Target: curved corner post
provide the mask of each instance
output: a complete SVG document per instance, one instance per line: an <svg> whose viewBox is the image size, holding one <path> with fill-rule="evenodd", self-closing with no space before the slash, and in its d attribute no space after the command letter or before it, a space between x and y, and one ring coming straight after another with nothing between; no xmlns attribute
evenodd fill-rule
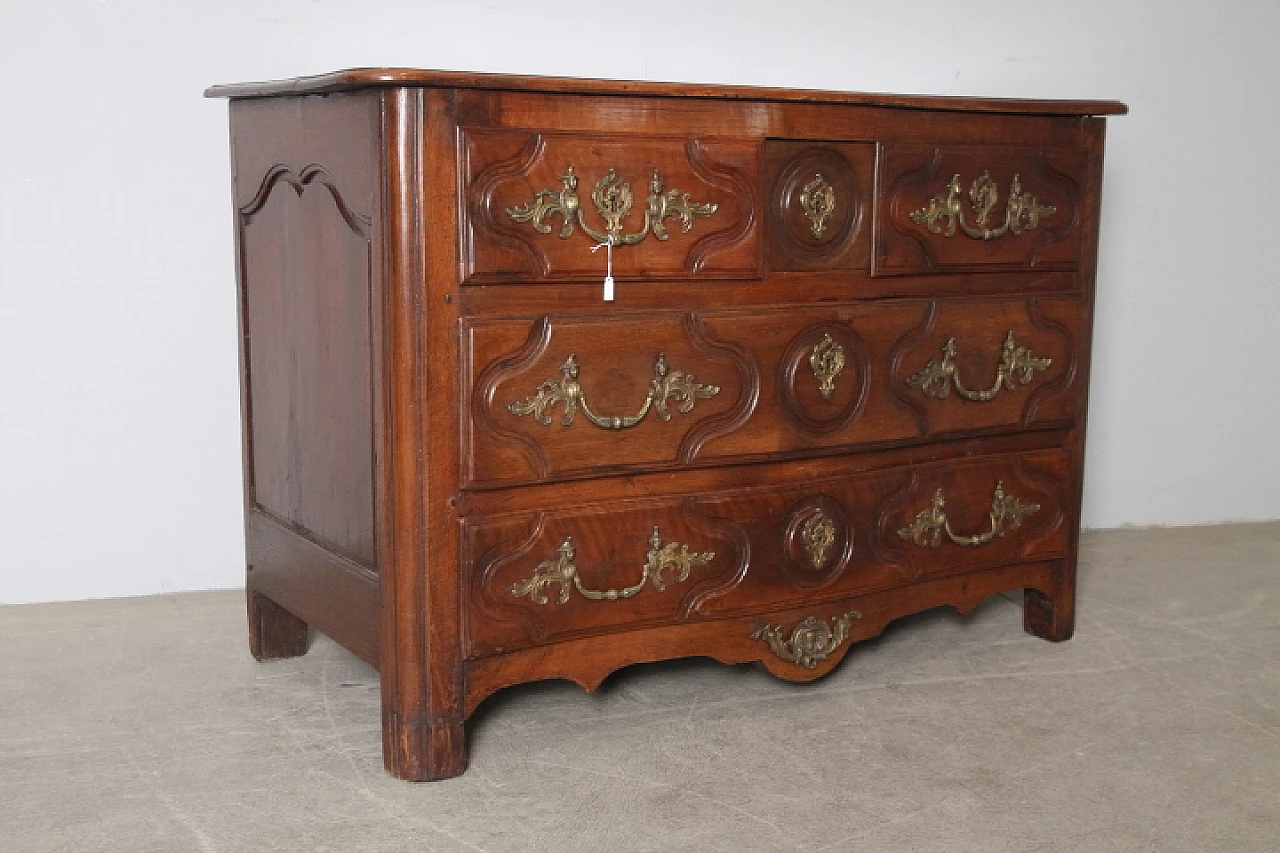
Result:
<svg viewBox="0 0 1280 853"><path fill-rule="evenodd" d="M459 532L453 504L458 479L455 396L445 393L428 395L428 388L451 388L457 381L456 301L443 298L456 284L457 216L453 202L432 197L455 187L455 130L445 90L403 87L386 89L383 98L383 254L377 363L381 372L378 441L378 499L383 502L384 529L379 531L382 602L379 647L382 692L384 761L388 772L401 779L420 781L454 777L465 771L464 692L458 601Z"/></svg>

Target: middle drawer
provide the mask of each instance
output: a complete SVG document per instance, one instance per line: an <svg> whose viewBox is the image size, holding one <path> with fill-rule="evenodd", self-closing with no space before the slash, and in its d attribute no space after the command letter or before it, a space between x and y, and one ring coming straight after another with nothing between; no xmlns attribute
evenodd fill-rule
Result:
<svg viewBox="0 0 1280 853"><path fill-rule="evenodd" d="M768 458L772 459L907 443L947 434L988 433L1071 423L1078 411L1083 307L1078 297L1041 297L1018 299L914 300L749 312L659 313L464 321L463 339L465 435L461 450L464 488L480 488Z"/></svg>

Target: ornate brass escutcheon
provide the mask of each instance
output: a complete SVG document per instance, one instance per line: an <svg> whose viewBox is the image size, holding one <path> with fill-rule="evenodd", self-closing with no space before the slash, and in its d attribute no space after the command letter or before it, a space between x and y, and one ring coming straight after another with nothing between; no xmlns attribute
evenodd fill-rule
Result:
<svg viewBox="0 0 1280 853"><path fill-rule="evenodd" d="M532 415L541 424L550 425L552 420L547 410L563 403L564 411L561 422L566 426L571 425L579 408L591 423L603 429L618 430L632 427L643 421L652 408L661 420L670 421L669 401L679 402L678 412L685 413L691 412L697 399L709 399L720 392L719 386L696 383L692 375L679 370L669 371L664 355L659 353L655 362L654 373L646 399L636 414L622 417L601 417L590 410L578 380L579 368L575 355L571 354L561 367L563 377L546 381L539 386L534 396L508 405L508 411L517 416Z"/></svg>
<svg viewBox="0 0 1280 853"><path fill-rule="evenodd" d="M812 616L807 617L794 628L789 639L784 639L785 629L781 626L767 625L751 634L751 639L764 639L776 655L784 660L795 663L808 669L814 669L848 638L850 629L854 621L861 619L861 613L855 610L833 618L829 624Z"/></svg>
<svg viewBox="0 0 1280 853"><path fill-rule="evenodd" d="M801 540L814 568L820 570L826 559L827 553L835 540L836 527L833 519L819 509L806 521L801 530Z"/></svg>
<svg viewBox="0 0 1280 853"><path fill-rule="evenodd" d="M1014 342L1013 331L1009 331L1005 340L995 382L988 390L970 390L964 386L955 363L957 352L954 338L949 339L942 348L943 358L931 360L922 371L906 380L909 386L920 389L925 395L941 398L947 397L953 384L958 394L965 399L977 402L986 402L995 398L1002 389L1015 390L1019 384L1029 384L1035 372L1044 370L1052 364L1052 359L1034 356L1026 347L1019 346Z"/></svg>
<svg viewBox="0 0 1280 853"><path fill-rule="evenodd" d="M587 599L613 601L635 597L650 582L659 593L666 590L663 572L674 571L674 582L682 582L688 579L693 566L706 564L716 556L714 552L690 553L687 545L673 541L664 544L659 529L656 525L651 536L642 575L637 584L621 589L596 590L583 586L575 561L575 550L571 537L566 539L558 549L559 558L539 563L531 577L510 587L508 593L517 598L528 596L533 602L544 605L549 603L545 590L551 584L560 584L558 604L568 604L572 587Z"/></svg>
<svg viewBox="0 0 1280 853"><path fill-rule="evenodd" d="M830 398L834 392L834 381L843 370L846 362L844 349L828 334L824 334L822 339L816 344L808 361L814 376L819 382L819 391L824 398Z"/></svg>
<svg viewBox="0 0 1280 853"><path fill-rule="evenodd" d="M987 228L989 216L998 203L999 189L986 169L972 183L968 193L969 201L976 219L976 227L967 222L962 199L963 192L959 174L955 174L948 186L946 195L933 196L927 207L912 212L910 216L913 221L927 227L930 232L951 238L956 232L957 226L971 238L985 240L995 239L1010 233L1017 235L1036 228L1041 220L1051 217L1056 211L1056 207L1042 203L1035 195L1023 191L1018 175L1014 175L1010 187L1004 223L995 228Z"/></svg>
<svg viewBox="0 0 1280 853"><path fill-rule="evenodd" d="M507 214L516 222L530 222L539 233L548 234L552 229L546 220L558 214L563 223L559 233L560 239L568 239L573 233L576 225L599 243L614 246L635 245L652 233L659 240L669 240L665 219L680 220L682 234L691 231L695 218L709 218L719 207L714 203L695 203L689 194L676 189L666 189L658 170L654 169L641 230L625 235L623 221L628 218L634 203L634 195L629 183L621 179L613 168L597 182L591 195L596 211L606 224L603 231L594 228L587 221L577 192L578 178L571 164L561 178L562 188L540 190L528 203L507 209Z"/></svg>
<svg viewBox="0 0 1280 853"><path fill-rule="evenodd" d="M835 211L836 203L835 190L823 175L818 172L803 188L799 199L801 207L810 221L810 230L815 238L821 238L826 230L827 221Z"/></svg>
<svg viewBox="0 0 1280 853"><path fill-rule="evenodd" d="M1039 511L1040 504L1024 503L1018 498L1004 491L1002 482L998 482L993 497L990 513L990 529L984 533L968 536L958 535L952 531L945 509L946 501L942 488L937 490L929 507L919 512L911 525L898 531L900 537L923 547L938 547L942 532L956 545L974 547L986 544L1005 534L1006 530L1015 530L1020 527L1023 519Z"/></svg>

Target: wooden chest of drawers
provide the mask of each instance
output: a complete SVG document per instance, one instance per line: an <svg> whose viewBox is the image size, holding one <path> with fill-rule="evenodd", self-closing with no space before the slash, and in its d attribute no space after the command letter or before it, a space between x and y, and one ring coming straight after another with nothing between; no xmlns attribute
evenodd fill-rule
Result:
<svg viewBox="0 0 1280 853"><path fill-rule="evenodd" d="M385 763L406 779L452 777L465 769L464 718L497 688L534 679L569 678L589 689L626 664L694 655L762 664L784 679L816 679L896 617L947 604L969 612L984 596L1024 588L1026 631L1056 641L1071 636L1105 115L1124 112L1119 103L974 100L541 79L402 70L362 70L274 83L215 87L208 94L230 98L241 320L250 647L259 659L302 654L311 624L381 670Z"/></svg>

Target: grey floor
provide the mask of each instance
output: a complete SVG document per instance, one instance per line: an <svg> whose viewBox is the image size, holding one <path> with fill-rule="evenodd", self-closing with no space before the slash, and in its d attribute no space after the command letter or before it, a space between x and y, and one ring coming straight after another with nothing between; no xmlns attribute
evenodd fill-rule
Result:
<svg viewBox="0 0 1280 853"><path fill-rule="evenodd" d="M470 725L471 768L458 780L418 785L394 781L381 770L377 673L321 636L303 659L259 665L245 651L241 596L233 592L0 608L0 850L7 851L667 851L1213 851L1280 850L1280 524L1091 533L1083 539L1080 611L1076 639L1057 646L1022 635L1016 596L993 599L967 619L943 609L896 623L880 638L857 646L833 675L811 686L789 685L757 669L695 660L632 668L610 678L596 695L559 681L510 689L485 704Z"/></svg>

